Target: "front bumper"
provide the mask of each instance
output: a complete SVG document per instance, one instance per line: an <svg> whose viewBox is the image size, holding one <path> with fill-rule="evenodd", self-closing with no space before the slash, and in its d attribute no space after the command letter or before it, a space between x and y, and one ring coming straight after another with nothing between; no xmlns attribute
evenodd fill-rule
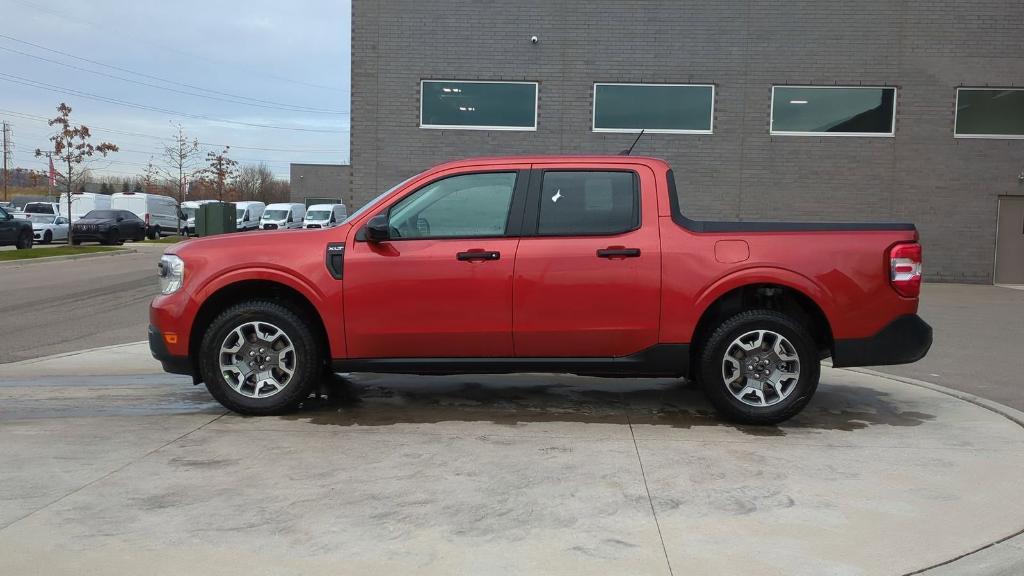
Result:
<svg viewBox="0 0 1024 576"><path fill-rule="evenodd" d="M89 231L73 230L73 234L75 241L80 241L84 242L88 241L105 242L109 242L111 238L111 231Z"/></svg>
<svg viewBox="0 0 1024 576"><path fill-rule="evenodd" d="M161 332L151 324L148 329L148 338L150 350L154 358L161 362L164 371L175 374L191 375L195 379L196 373L190 359L186 356L174 356L168 350Z"/></svg>
<svg viewBox="0 0 1024 576"><path fill-rule="evenodd" d="M926 355L932 343L932 328L916 314L907 314L896 319L874 335L866 338L835 340L832 358L834 367L870 366L904 364L916 362Z"/></svg>

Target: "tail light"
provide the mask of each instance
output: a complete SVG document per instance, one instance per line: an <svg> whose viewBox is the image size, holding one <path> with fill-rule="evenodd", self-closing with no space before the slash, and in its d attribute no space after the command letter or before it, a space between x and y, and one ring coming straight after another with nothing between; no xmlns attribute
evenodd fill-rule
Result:
<svg viewBox="0 0 1024 576"><path fill-rule="evenodd" d="M922 277L922 250L919 243L905 243L892 246L889 251L890 269L890 282L895 291L902 296L909 298L919 297Z"/></svg>
<svg viewBox="0 0 1024 576"><path fill-rule="evenodd" d="M145 224L148 226L150 223L150 214L148 213L146 213L144 217Z"/></svg>

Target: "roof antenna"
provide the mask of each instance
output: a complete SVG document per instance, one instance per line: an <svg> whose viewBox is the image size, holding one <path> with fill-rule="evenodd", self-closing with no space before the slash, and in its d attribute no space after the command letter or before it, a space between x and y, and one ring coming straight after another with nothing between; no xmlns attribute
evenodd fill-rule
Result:
<svg viewBox="0 0 1024 576"><path fill-rule="evenodd" d="M643 135L645 133L645 129L642 129L630 147L626 150L621 151L619 155L627 156L631 155L631 153L635 147L639 140Z"/></svg>

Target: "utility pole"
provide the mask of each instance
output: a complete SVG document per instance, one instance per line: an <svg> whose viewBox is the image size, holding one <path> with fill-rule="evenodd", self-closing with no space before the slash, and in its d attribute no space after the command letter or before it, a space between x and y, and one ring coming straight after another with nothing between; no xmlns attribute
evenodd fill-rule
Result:
<svg viewBox="0 0 1024 576"><path fill-rule="evenodd" d="M11 139L11 125L7 122L2 122L2 145L3 167L3 183L4 201L8 201L9 162L13 153Z"/></svg>

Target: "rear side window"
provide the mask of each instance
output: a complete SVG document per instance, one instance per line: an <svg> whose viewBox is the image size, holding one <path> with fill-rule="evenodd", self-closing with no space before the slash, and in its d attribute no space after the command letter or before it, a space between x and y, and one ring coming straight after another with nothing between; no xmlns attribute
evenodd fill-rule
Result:
<svg viewBox="0 0 1024 576"><path fill-rule="evenodd" d="M538 220L538 234L571 236L610 235L627 232L639 227L639 196L634 173L618 171L545 171L543 177Z"/></svg>

